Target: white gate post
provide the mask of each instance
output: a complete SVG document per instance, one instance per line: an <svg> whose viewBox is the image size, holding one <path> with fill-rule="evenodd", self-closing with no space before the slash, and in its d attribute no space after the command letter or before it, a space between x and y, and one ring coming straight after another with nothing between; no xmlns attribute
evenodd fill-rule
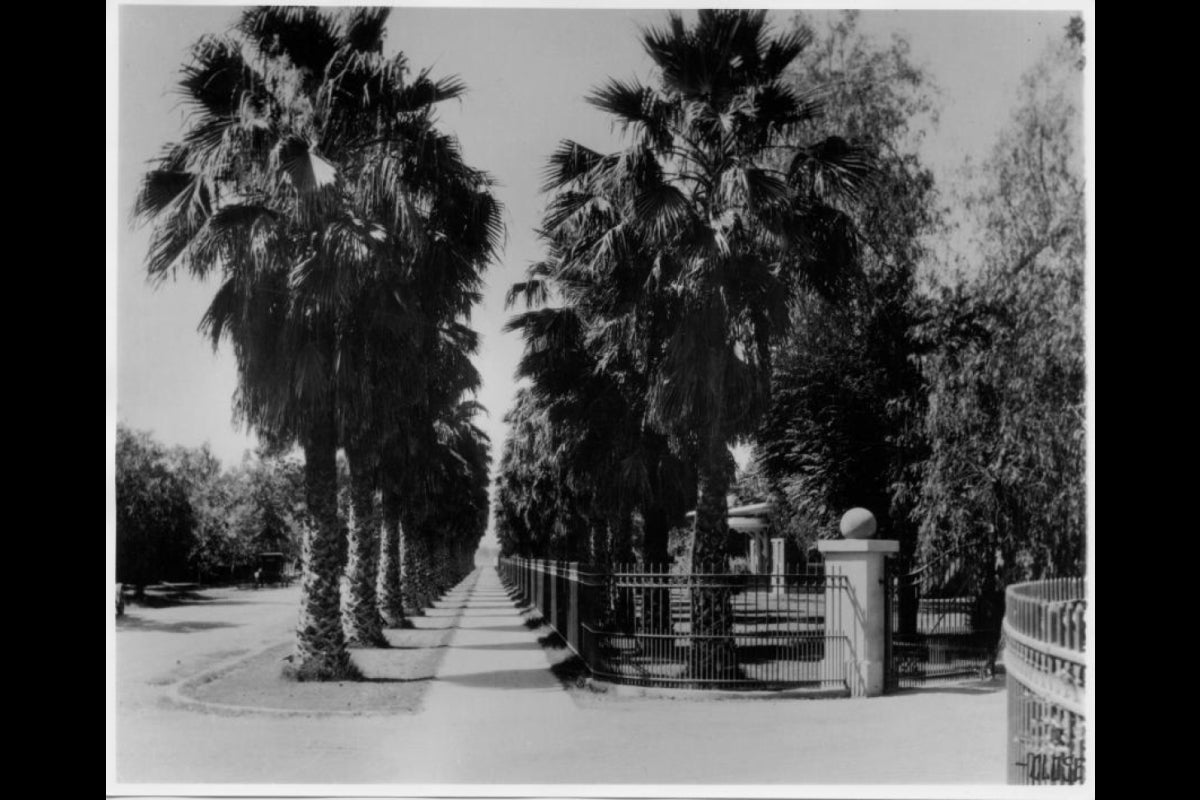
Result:
<svg viewBox="0 0 1200 800"><path fill-rule="evenodd" d="M884 691L884 660L886 644L884 557L899 552L899 542L895 540L845 539L818 541L817 546L823 556L827 580L825 617L827 637L831 635L829 628L830 621L839 622L847 645L844 655L827 638L826 659L844 657L846 678L852 696L876 696Z"/></svg>
<svg viewBox="0 0 1200 800"><path fill-rule="evenodd" d="M773 594L782 594L785 590L785 566L784 561L785 557L784 540L781 536L770 540L771 550L771 582Z"/></svg>

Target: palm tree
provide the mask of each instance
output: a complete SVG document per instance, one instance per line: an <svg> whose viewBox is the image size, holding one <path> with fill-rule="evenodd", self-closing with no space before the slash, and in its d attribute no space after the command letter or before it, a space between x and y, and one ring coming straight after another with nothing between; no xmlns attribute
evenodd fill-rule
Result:
<svg viewBox="0 0 1200 800"><path fill-rule="evenodd" d="M532 558L551 558L569 560L585 558L596 560L600 546L594 516L595 506L589 484L570 474L571 441L577 433L553 421L545 404L526 386L517 391L513 406L505 416L508 429L498 469L495 508L497 534L504 554Z"/></svg>
<svg viewBox="0 0 1200 800"><path fill-rule="evenodd" d="M446 565L443 581L448 585L454 585L470 571L474 552L486 528L489 502L488 489L491 461L489 439L473 420L484 409L474 400L462 400L438 419L437 432L441 457L435 464L433 490L434 525L441 534L440 542Z"/></svg>
<svg viewBox="0 0 1200 800"><path fill-rule="evenodd" d="M820 104L789 89L780 78L808 41L801 32L769 39L764 12L700 11L691 29L674 13L665 29L645 30L642 43L660 71L657 87L612 79L589 98L633 135L631 144L618 154L604 155L565 141L551 160L546 188L556 191L544 227L562 256L554 271L558 283L574 287L585 275L602 288L587 338L602 362L623 350L641 354L650 378L645 418L694 462L700 492L690 554L694 571L725 572L727 493L730 481L729 441L752 434L769 391L772 341L787 326L789 297L804 280L820 290L836 291L855 270L855 239L847 217L826 199L837 190L853 196L871 174L867 156L836 137L805 145L794 144L799 131L819 113ZM722 680L737 675L728 593L706 586L693 595L694 643L690 668L695 678ZM784 168L775 168L781 148L790 152ZM656 327L657 335L647 336L646 324Z"/></svg>
<svg viewBox="0 0 1200 800"><path fill-rule="evenodd" d="M667 562L667 533L672 524L681 522L694 497L694 482L662 433L645 425L650 362L662 345L651 298L643 298L637 320L622 320L637 325L636 333L611 336L605 325L620 305L642 294L635 270L599 276L564 266L562 252L549 241L550 258L531 267L525 281L514 285L508 296L509 307L523 297L527 306L546 305L552 293L564 301L561 306L540 308L514 316L505 329L522 331L526 349L518 368L518 376L530 379L532 392L548 414L550 423L562 430L571 449L561 454L575 483L589 488L604 524L615 536L606 551L617 561L628 561L633 511L642 516L641 556L643 563L663 565Z"/></svg>
<svg viewBox="0 0 1200 800"><path fill-rule="evenodd" d="M388 480L385 476L396 470L385 461L381 466L381 489L380 512L382 525L377 595L378 611L386 626L394 628L407 627L411 625L406 618L402 579L401 518L405 500L396 482Z"/></svg>
<svg viewBox="0 0 1200 800"><path fill-rule="evenodd" d="M414 368L406 374L411 388L401 396L392 393L395 421L380 441L382 464L381 478L384 494L385 530L390 538L385 541L385 552L399 551L398 574L386 575L391 610L384 615L397 616L405 609L418 614L447 586L448 560L441 558L443 569L439 570L439 537L433 517L437 513L436 474L445 452L437 431L445 418L463 413L460 407L463 396L479 390L480 375L470 359L478 347L478 335L461 321L449 318L435 325L419 324L414 334L419 357L412 362ZM463 500L451 499L451 506Z"/></svg>
<svg viewBox="0 0 1200 800"><path fill-rule="evenodd" d="M306 504L310 520L303 547L304 575L293 668L299 678L330 679L352 673L339 616L339 528L335 461L345 400L340 394L339 351L348 318L348 302L374 271L396 268L396 256L419 246L421 196L414 196L405 166L414 152L434 163L444 154L444 144L429 134L429 106L463 92L457 80L432 81L423 73L409 81L405 58L381 55L387 9L355 9L336 15L312 7L249 8L229 35L200 38L179 86L193 113L182 141L168 146L144 180L134 214L156 225L147 264L151 277L163 280L182 268L201 279L216 272L222 282L201 324L215 343L228 337L238 362L237 415L267 439L299 442L305 453Z"/></svg>
<svg viewBox="0 0 1200 800"><path fill-rule="evenodd" d="M356 521L350 532L349 592L343 620L351 642L373 647L385 643L377 589L381 509L375 497L381 487L394 504L403 502L396 479L405 470L401 455L410 448L414 422L439 413L460 391L478 389L478 375L468 358L477 350L477 337L463 322L478 299L482 273L494 255L500 237L499 206L491 193L491 177L464 165L454 140L431 131L423 131L419 144L436 143L434 163L414 158L401 170L411 197L420 204L418 235L405 242L405 251L394 254L389 268L371 273L375 283L364 287L343 336L341 397L348 398L342 424L351 471ZM398 546L400 509L393 506L384 520L389 537L385 551L397 574L389 577L388 618L402 620L403 605L399 589L399 556L387 548ZM381 475L386 460L391 476ZM421 458L419 450L408 454Z"/></svg>

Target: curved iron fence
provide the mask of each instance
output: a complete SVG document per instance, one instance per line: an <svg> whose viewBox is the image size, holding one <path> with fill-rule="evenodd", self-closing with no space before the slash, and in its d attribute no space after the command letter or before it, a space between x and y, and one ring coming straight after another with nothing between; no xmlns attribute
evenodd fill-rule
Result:
<svg viewBox="0 0 1200 800"><path fill-rule="evenodd" d="M825 608L840 608L830 593L845 591L845 577L817 571L795 571L769 575L737 575L709 572L672 572L670 568L622 563L609 573L575 563L502 557L499 572L508 586L540 613L599 680L646 686L746 689L808 688L842 690L846 684L847 642L836 610L828 615Z"/></svg>
<svg viewBox="0 0 1200 800"><path fill-rule="evenodd" d="M1076 577L1011 585L1007 590L1004 624L1005 646L1004 660L1008 684L1008 782L1014 784L1075 784L1084 782L1085 749L1086 635L1085 616L1087 604L1086 581Z"/></svg>

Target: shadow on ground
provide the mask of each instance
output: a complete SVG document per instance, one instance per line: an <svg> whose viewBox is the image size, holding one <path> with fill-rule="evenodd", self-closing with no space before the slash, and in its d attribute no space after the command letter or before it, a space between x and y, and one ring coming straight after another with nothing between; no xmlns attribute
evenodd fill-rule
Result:
<svg viewBox="0 0 1200 800"><path fill-rule="evenodd" d="M126 589L124 593L126 608L137 608L158 609L193 606L273 605L295 605L295 599L279 600L269 600L258 597L243 599L236 599L227 595L231 592L257 592L253 588L232 586L224 587L202 587L197 584L148 586L141 598L136 597L131 589ZM220 590L227 596L214 597L210 592ZM267 587L262 591L270 591Z"/></svg>
<svg viewBox="0 0 1200 800"><path fill-rule="evenodd" d="M472 626L473 630L503 632L510 632L527 633L528 629L523 625L492 625Z"/></svg>
<svg viewBox="0 0 1200 800"><path fill-rule="evenodd" d="M136 630L175 633L188 633L225 628L234 628L242 626L233 623L202 621L181 621L168 623L149 620L135 615L128 614L117 618L117 630Z"/></svg>
<svg viewBox="0 0 1200 800"><path fill-rule="evenodd" d="M467 645L453 645L454 649L477 650L506 651L518 651L535 650L539 649L537 644L530 642L508 642L506 643Z"/></svg>
<svg viewBox="0 0 1200 800"><path fill-rule="evenodd" d="M991 679L969 682L967 681L928 685L919 687L907 687L888 693L893 696L899 696L919 694L987 695L1006 690L1006 680L1002 675Z"/></svg>
<svg viewBox="0 0 1200 800"><path fill-rule="evenodd" d="M515 690L545 690L562 691L559 681L554 678L546 668L537 669L496 670L460 675L441 675L438 681L476 688Z"/></svg>

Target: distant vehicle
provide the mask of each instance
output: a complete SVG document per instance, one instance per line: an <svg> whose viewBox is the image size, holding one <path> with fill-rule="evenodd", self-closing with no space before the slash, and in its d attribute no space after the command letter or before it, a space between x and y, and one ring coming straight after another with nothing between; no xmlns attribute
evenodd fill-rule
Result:
<svg viewBox="0 0 1200 800"><path fill-rule="evenodd" d="M258 567L261 571L260 580L261 584L279 584L284 582L284 575L285 555L280 552L264 552L258 554Z"/></svg>

